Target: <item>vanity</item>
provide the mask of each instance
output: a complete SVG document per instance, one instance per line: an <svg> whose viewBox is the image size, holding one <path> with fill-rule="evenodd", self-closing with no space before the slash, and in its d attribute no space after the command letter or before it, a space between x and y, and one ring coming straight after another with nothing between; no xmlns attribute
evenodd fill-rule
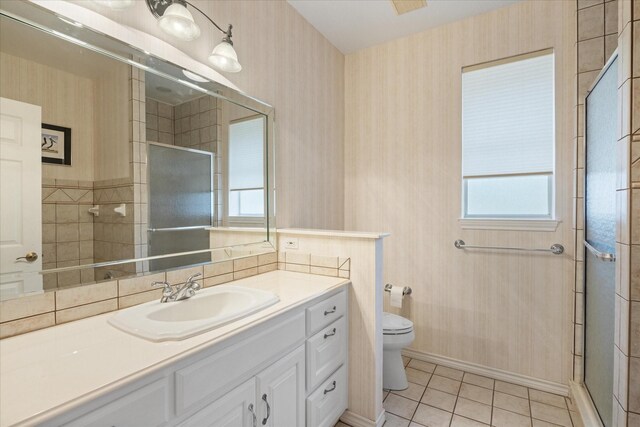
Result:
<svg viewBox="0 0 640 427"><path fill-rule="evenodd" d="M267 290L278 294L281 300L267 309L215 329L181 341L152 342L123 332L107 323L111 314L93 317L4 340L0 356L7 362L0 376L0 425L91 426L293 426L333 426L347 407L347 374L348 280L280 270L232 282L236 286Z"/></svg>

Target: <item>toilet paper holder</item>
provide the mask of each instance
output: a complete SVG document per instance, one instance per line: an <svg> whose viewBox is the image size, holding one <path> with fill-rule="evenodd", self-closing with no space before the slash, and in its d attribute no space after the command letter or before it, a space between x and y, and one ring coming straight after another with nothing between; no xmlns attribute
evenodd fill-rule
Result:
<svg viewBox="0 0 640 427"><path fill-rule="evenodd" d="M410 287L406 286L404 287L403 288L403 296L409 295L412 293L412 289ZM393 287L393 285L391 284L386 284L384 290L386 292L391 292L391 290Z"/></svg>

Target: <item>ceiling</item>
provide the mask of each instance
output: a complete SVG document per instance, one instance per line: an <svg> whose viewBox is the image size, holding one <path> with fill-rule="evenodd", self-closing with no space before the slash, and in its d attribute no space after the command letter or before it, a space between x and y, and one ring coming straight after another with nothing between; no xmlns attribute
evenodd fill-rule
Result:
<svg viewBox="0 0 640 427"><path fill-rule="evenodd" d="M427 7L397 16L392 2L388 0L287 0L297 11L343 53L348 54L364 48L421 32L429 29L516 3L521 0L427 0Z"/></svg>

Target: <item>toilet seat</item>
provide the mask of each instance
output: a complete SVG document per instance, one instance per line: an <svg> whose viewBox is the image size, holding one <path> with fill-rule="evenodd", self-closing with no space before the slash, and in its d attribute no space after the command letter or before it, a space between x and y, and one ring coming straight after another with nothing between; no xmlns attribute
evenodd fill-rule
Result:
<svg viewBox="0 0 640 427"><path fill-rule="evenodd" d="M391 313L384 312L382 321L383 329L383 335L401 335L408 334L413 332L413 322L401 316L396 315Z"/></svg>

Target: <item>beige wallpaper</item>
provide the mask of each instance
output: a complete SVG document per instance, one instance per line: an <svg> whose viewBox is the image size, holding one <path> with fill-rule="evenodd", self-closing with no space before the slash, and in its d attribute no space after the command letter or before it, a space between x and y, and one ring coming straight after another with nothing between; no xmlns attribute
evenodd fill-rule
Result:
<svg viewBox="0 0 640 427"><path fill-rule="evenodd" d="M94 165L91 160L94 156L95 135L94 124L94 82L89 79L48 66L27 60L2 52L0 56L0 96L36 105L42 106L42 121L49 124L71 128L72 152L72 166L64 166L43 164L42 173L43 178L81 180L90 181L94 180Z"/></svg>
<svg viewBox="0 0 640 427"><path fill-rule="evenodd" d="M575 59L575 2L525 1L516 5L357 52L346 57L345 84L345 229L390 231L391 237L385 240L384 281L414 288L401 312L415 322L416 339L412 349L564 384L571 378L571 335L574 238L572 228L572 154ZM461 191L461 67L548 48L554 48L556 64L556 141L557 217L562 221L555 232L464 230L459 226ZM512 252L466 252L454 248L453 242L462 237L468 244L501 246L548 247L553 243L563 243L568 251L562 256L525 254Z"/></svg>
<svg viewBox="0 0 640 427"><path fill-rule="evenodd" d="M343 225L344 162L343 153L344 109L344 56L307 22L286 1L243 1L193 0L195 4L221 25L233 24L233 41L243 67L241 73L224 75L248 94L273 105L276 110L276 130L278 170L276 181L277 193L277 222L279 227L289 226L340 229ZM155 20L143 2L124 12L112 11L86 0L81 4L116 21L144 31L169 42L197 60L206 63L209 53L222 36L193 11L195 18L201 25L203 35L195 42L180 42L160 31Z"/></svg>

